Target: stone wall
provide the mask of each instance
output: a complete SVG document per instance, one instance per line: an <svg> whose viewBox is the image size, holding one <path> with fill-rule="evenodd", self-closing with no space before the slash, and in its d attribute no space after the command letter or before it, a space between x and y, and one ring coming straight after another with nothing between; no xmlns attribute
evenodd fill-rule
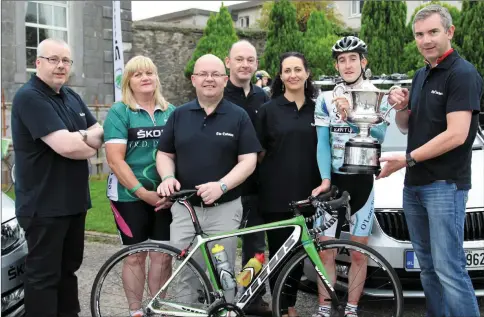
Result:
<svg viewBox="0 0 484 317"><path fill-rule="evenodd" d="M154 62L158 68L160 78L163 88L163 94L168 101L175 105L180 105L194 98L194 89L189 80L184 77L184 68L190 59L198 41L203 36L203 28L191 26L185 26L165 23L147 22L133 22L133 44L131 53L134 55L144 55L150 57ZM248 40L256 47L259 58L262 55L266 39L266 33L261 31L235 29L239 38Z"/></svg>

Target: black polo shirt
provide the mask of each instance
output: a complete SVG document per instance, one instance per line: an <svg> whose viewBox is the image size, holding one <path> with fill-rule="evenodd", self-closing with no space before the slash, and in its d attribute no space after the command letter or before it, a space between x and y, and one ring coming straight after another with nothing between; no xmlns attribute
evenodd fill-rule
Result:
<svg viewBox="0 0 484 317"><path fill-rule="evenodd" d="M208 116L196 99L179 107L172 113L163 129L158 146L159 151L175 154L175 176L181 185L182 189L194 189L196 185L218 181L230 172L238 163L238 155L261 152L261 147L249 117L244 110L232 103L223 99L212 113ZM233 200L241 196L241 189L240 185L221 196L215 203L221 203ZM201 201L198 196L191 202L200 206Z"/></svg>
<svg viewBox="0 0 484 317"><path fill-rule="evenodd" d="M248 114L253 125L255 125L257 114L260 108L265 102L269 101L269 98L263 89L251 83L250 86L250 90L247 97L243 88L235 86L229 79L224 91L224 98L229 101L243 108ZM252 195L257 194L257 169L241 186L243 195Z"/></svg>
<svg viewBox="0 0 484 317"><path fill-rule="evenodd" d="M256 128L262 147L267 151L260 165L259 172L259 196L261 212L289 212L289 202L304 199L311 195L312 190L321 184L321 179L317 162L317 135L314 123L315 102L308 99L299 111L295 102L290 102L282 95L261 106L259 113Z"/></svg>
<svg viewBox="0 0 484 317"><path fill-rule="evenodd" d="M52 217L71 215L86 212L91 206L89 191L87 160L74 160L63 157L50 148L41 138L55 131L66 129L72 132L87 128L95 124L96 120L78 94L64 85L58 94L34 74L31 79L18 90L13 99L11 121L13 144L15 153L16 175L15 191L16 195L16 216L25 216Z"/></svg>
<svg viewBox="0 0 484 317"><path fill-rule="evenodd" d="M444 180L456 184L458 188L469 189L471 185L471 170L472 144L475 138L478 126L478 116L483 86L483 80L473 65L462 59L455 50L434 68L427 66L418 70L413 79L409 105L410 114L409 119L409 128L407 152L409 153L423 145L433 138L446 130L447 126L446 114L456 111L472 111L472 118L467 139L464 144L435 158L420 162L411 168L407 168L405 179L405 185L426 185L438 180Z"/></svg>

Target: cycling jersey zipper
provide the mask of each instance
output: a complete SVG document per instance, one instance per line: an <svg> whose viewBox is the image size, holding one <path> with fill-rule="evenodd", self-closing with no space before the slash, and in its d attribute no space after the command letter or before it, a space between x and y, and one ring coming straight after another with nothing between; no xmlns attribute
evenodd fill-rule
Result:
<svg viewBox="0 0 484 317"><path fill-rule="evenodd" d="M140 107L140 110L142 110L148 113L149 116L155 127L157 125L155 119L155 114L157 110L161 110L162 109L155 108L154 113L153 111L153 116L151 116L151 114L146 110Z"/></svg>

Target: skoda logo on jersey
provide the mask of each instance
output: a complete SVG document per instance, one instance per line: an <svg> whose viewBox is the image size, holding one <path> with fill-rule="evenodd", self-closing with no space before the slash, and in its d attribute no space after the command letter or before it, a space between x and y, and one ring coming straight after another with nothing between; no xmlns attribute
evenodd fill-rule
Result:
<svg viewBox="0 0 484 317"><path fill-rule="evenodd" d="M137 133L137 137L138 139L153 138L158 138L161 136L162 130L163 129L155 130L147 130L140 129Z"/></svg>

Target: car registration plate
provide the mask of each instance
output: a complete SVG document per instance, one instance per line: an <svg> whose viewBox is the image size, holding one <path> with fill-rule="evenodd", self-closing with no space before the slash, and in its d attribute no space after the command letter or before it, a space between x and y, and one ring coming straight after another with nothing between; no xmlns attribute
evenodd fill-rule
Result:
<svg viewBox="0 0 484 317"><path fill-rule="evenodd" d="M465 249L466 264L466 268L471 270L476 269L484 269L484 249ZM413 250L405 250L405 269L411 271L416 270L420 270L420 266L416 255Z"/></svg>

